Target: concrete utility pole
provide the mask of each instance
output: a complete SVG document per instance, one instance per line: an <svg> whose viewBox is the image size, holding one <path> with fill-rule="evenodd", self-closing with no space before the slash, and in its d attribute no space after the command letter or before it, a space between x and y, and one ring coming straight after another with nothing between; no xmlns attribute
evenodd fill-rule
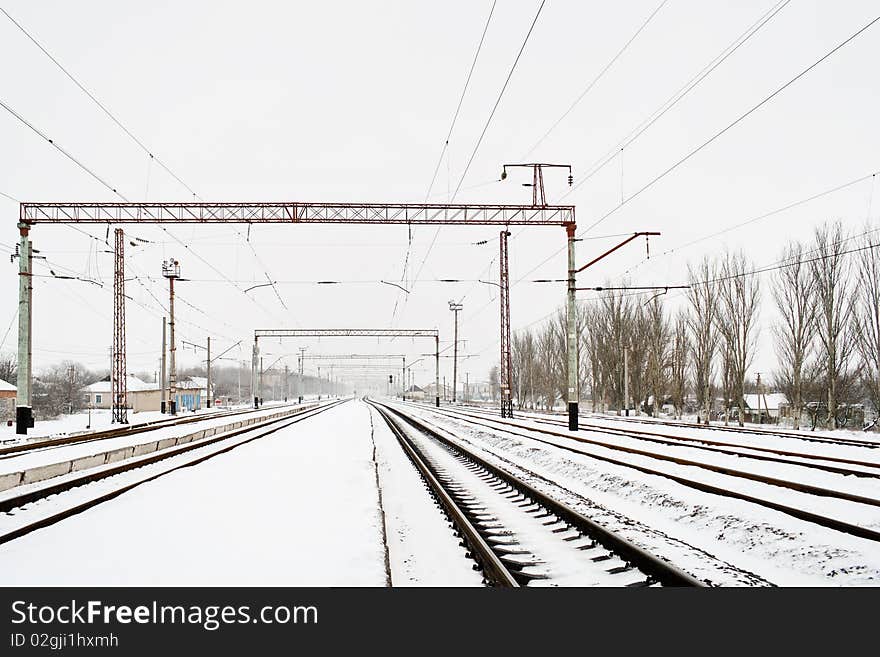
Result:
<svg viewBox="0 0 880 657"><path fill-rule="evenodd" d="M20 241L18 252L19 264L19 301L18 324L18 360L16 406L16 433L26 435L28 429L34 426L32 408L31 369L32 289L32 246L28 236L30 232L26 223L19 223Z"/></svg>
<svg viewBox="0 0 880 657"><path fill-rule="evenodd" d="M167 318L163 316L162 325L162 349L160 361L160 384L161 388L160 405L160 410L163 415L166 411L166 389L166 328Z"/></svg>
<svg viewBox="0 0 880 657"><path fill-rule="evenodd" d="M449 300L449 308L454 314L454 325L453 366L453 382L452 401L457 402L457 366L458 344L458 314L463 308L463 304Z"/></svg>
<svg viewBox="0 0 880 657"><path fill-rule="evenodd" d="M207 338L207 400L207 408L212 408L212 387L211 364L211 339L209 335Z"/></svg>
<svg viewBox="0 0 880 657"><path fill-rule="evenodd" d="M285 362L285 383L284 388L285 392L284 396L284 400L285 404L288 400L289 394L289 367Z"/></svg>
<svg viewBox="0 0 880 657"><path fill-rule="evenodd" d="M302 403L303 401L305 389L303 375L303 366L304 354L308 347L301 347L297 350L299 350L300 354L299 359L299 380L300 384L299 395L299 403Z"/></svg>
<svg viewBox="0 0 880 657"><path fill-rule="evenodd" d="M575 239L576 224L566 224L568 266L566 315L567 319L567 388L569 431L578 431L579 398L578 391L578 351L576 325L576 280Z"/></svg>
<svg viewBox="0 0 880 657"><path fill-rule="evenodd" d="M169 413L176 416L176 355L175 332L174 305L174 280L180 278L180 262L171 258L167 261L163 261L162 272L164 277L169 280L169 313L170 319L169 323L170 331L169 364L169 395L170 399L169 404Z"/></svg>
<svg viewBox="0 0 880 657"><path fill-rule="evenodd" d="M259 408L259 396L257 382L259 358L259 352L258 340L255 336L252 354L252 366L251 389L254 401L254 409Z"/></svg>
<svg viewBox="0 0 880 657"><path fill-rule="evenodd" d="M406 402L406 360L405 355L402 359L402 400Z"/></svg>
<svg viewBox="0 0 880 657"><path fill-rule="evenodd" d="M259 383L258 387L259 391L259 405L262 406L264 402L263 391L263 376L264 372L263 365L263 359L260 355L259 366Z"/></svg>
<svg viewBox="0 0 880 657"><path fill-rule="evenodd" d="M625 416L629 416L629 386L628 363L628 349L624 345L624 398Z"/></svg>

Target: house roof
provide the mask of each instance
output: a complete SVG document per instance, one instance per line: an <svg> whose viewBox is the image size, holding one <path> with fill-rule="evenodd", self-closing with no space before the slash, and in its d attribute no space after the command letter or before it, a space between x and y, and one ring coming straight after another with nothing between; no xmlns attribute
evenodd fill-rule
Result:
<svg viewBox="0 0 880 657"><path fill-rule="evenodd" d="M159 383L151 383L145 382L133 375L129 374L126 382L127 392L136 392L157 391L161 389ZM92 393L111 393L111 384L109 378L93 383L86 387L85 390Z"/></svg>
<svg viewBox="0 0 880 657"><path fill-rule="evenodd" d="M177 382L177 389L198 389L207 390L207 378L198 376L189 376Z"/></svg>
<svg viewBox="0 0 880 657"><path fill-rule="evenodd" d="M0 379L0 391L17 391L17 387L9 383L4 380Z"/></svg>

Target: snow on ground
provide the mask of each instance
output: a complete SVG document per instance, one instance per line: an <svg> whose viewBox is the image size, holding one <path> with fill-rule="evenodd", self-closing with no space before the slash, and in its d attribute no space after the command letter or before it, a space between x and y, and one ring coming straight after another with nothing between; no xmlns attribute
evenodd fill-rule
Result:
<svg viewBox="0 0 880 657"><path fill-rule="evenodd" d="M371 409L380 484L382 488L393 586L482 586L482 573L473 569L474 562L465 556L466 552L448 525L445 515L429 495L425 484L384 421L376 412Z"/></svg>
<svg viewBox="0 0 880 657"><path fill-rule="evenodd" d="M45 465L58 463L127 446L153 442L164 439L186 435L209 428L233 423L247 417L265 417L281 410L281 406L266 406L251 414L218 416L204 415L204 420L180 425L174 425L140 433L73 444L39 448L32 451L22 452L0 456L0 475Z"/></svg>
<svg viewBox="0 0 880 657"><path fill-rule="evenodd" d="M88 410L68 415L62 415L52 420L37 420L34 427L28 430L27 436L16 434L15 422L10 427L6 423L0 424L0 446L8 446L24 442L30 442L39 439L81 434L91 432L119 428L120 425L111 423L111 413L109 409L92 409L90 420ZM144 411L136 413L128 412L129 426L135 426L145 423L168 419L172 417L159 411ZM176 417L180 418L220 413L224 411L251 408L248 404L217 408L204 408L194 411L181 410ZM262 408L285 405L284 401L267 401ZM317 395L305 397L306 402L317 399Z"/></svg>
<svg viewBox="0 0 880 657"><path fill-rule="evenodd" d="M643 440L639 438L599 432L584 428L577 432L569 432L566 426L548 425L535 420L516 418L513 423L524 428L534 427L543 431L550 430L562 436L545 434L538 436L543 440L597 455L616 459L715 484L720 483L746 493L755 487L764 488L762 495L784 503L796 503L805 494L755 482L747 482L748 489L740 487L742 479L646 456L631 454L613 448L620 447L645 451L664 456L674 457L761 476L767 476L864 497L880 501L880 470L873 470L874 477L858 477L819 470L806 463L799 465L750 459L746 453L736 456L685 444L669 445ZM844 513L842 517L867 527L880 528L880 508L867 505L852 506L852 502L844 502L843 509L834 497L821 500L810 499L813 504L822 505L825 513ZM838 445L823 445L823 453L828 456L838 456ZM498 417L480 415L497 427ZM576 442L564 436L569 434ZM598 444L606 444L612 447L603 447ZM597 444L580 441L593 441Z"/></svg>
<svg viewBox="0 0 880 657"><path fill-rule="evenodd" d="M880 581L880 551L876 542L851 536L747 502L702 492L657 475L649 475L627 467L612 464L492 429L478 428L468 422L439 415L424 407L417 411L480 449L503 467L520 466L553 481L588 501L624 514L634 521L680 539L716 557L780 585L877 585ZM695 573L701 564L676 561L678 566ZM740 485L756 493L757 482L746 482ZM810 496L819 510L827 501ZM650 551L658 548L649 541L638 541ZM873 507L874 526L880 517L877 507Z"/></svg>
<svg viewBox="0 0 880 657"><path fill-rule="evenodd" d="M178 470L65 520L0 546L0 585L102 586L172 585L383 586L385 582L384 551L367 410L361 402L349 402L192 467Z"/></svg>

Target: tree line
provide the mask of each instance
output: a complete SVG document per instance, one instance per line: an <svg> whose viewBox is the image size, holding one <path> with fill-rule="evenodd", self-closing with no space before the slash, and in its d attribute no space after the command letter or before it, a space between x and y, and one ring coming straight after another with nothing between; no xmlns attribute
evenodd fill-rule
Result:
<svg viewBox="0 0 880 657"><path fill-rule="evenodd" d="M580 398L589 400L594 411L618 410L629 407L655 414L664 403L671 403L673 416L680 418L690 402L700 422L708 423L717 397L722 399L721 412L726 421L735 416L741 427L746 413L744 395L756 386L746 377L755 358L760 332L771 330L777 367L764 382L787 396L796 429L805 413L827 428L842 426L846 409L865 400L875 411L880 408L880 251L875 230L865 229L860 235L849 234L839 220L817 227L809 241L792 241L785 245L776 264L758 271L743 251L727 252L689 264L687 298L678 310L670 311L664 294L647 295L624 290L610 290L577 305L578 371ZM514 399L520 408L550 408L566 395L566 316L563 308L554 317L536 328L518 331L511 337ZM777 316L767 327L760 322L762 295L768 294Z"/></svg>

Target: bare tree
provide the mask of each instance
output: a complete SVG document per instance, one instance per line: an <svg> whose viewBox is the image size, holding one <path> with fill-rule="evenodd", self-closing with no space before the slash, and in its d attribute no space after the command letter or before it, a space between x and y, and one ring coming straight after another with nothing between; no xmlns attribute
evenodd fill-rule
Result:
<svg viewBox="0 0 880 657"><path fill-rule="evenodd" d="M791 404L794 428L799 429L805 400L804 393L804 377L805 367L814 347L814 332L816 323L815 280L808 265L803 262L805 249L801 243L792 243L785 248L782 259L786 265L778 271L772 293L780 318L774 329L777 356L780 368L776 375L777 387L784 387Z"/></svg>
<svg viewBox="0 0 880 657"><path fill-rule="evenodd" d="M690 307L688 318L691 337L691 345L693 360L694 382L694 391L700 411L697 420L708 424L711 410L713 366L717 340L715 323L717 300L717 290L714 281L718 268L707 256L695 267L688 266L690 288L688 292Z"/></svg>
<svg viewBox="0 0 880 657"><path fill-rule="evenodd" d="M743 426L745 413L744 390L746 373L754 358L757 334L757 320L760 297L758 278L751 274L751 266L743 253L739 252L726 255L721 266L721 277L719 282L720 310L716 317L717 328L724 344L726 379L725 408L729 409L729 400L733 399L739 408L738 425ZM729 419L726 412L725 423Z"/></svg>
<svg viewBox="0 0 880 657"><path fill-rule="evenodd" d="M827 400L827 425L835 429L838 425L837 414L842 383L851 377L850 364L856 345L856 333L853 321L856 295L850 284L852 269L844 253L846 249L844 228L840 222L818 228L815 233L816 255L810 263L811 272L814 279L818 309L817 332L820 345Z"/></svg>
<svg viewBox="0 0 880 657"><path fill-rule="evenodd" d="M875 412L880 413L880 246L873 245L870 237L866 236L862 245L865 249L860 252L858 268L858 306L856 312L856 330L857 346L862 362L862 379L865 391L874 408Z"/></svg>
<svg viewBox="0 0 880 657"><path fill-rule="evenodd" d="M688 328L688 317L686 311L679 311L675 318L674 324L671 330L671 336L672 344L670 352L670 391L676 419L680 419L683 411L687 389L687 381L691 349Z"/></svg>
<svg viewBox="0 0 880 657"><path fill-rule="evenodd" d="M2 353L0 356L0 379L14 385L16 384L17 372L17 359L15 355L11 353Z"/></svg>
<svg viewBox="0 0 880 657"><path fill-rule="evenodd" d="M646 361L648 385L653 398L653 407L650 411L654 417L658 416L669 388L669 380L670 326L666 318L662 302L659 296L655 296L648 304L648 308L645 314L647 329L647 344L648 348Z"/></svg>

